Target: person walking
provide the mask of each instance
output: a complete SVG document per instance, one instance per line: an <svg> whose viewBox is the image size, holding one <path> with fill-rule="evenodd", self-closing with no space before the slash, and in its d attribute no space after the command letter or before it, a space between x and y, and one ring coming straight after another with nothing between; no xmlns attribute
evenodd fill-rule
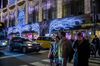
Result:
<svg viewBox="0 0 100 66"><path fill-rule="evenodd" d="M58 44L60 39L59 36L54 36L53 40L54 39L53 45L52 43L48 56L48 57L50 60L50 65L52 66L56 65L54 66L59 66L58 61Z"/></svg>
<svg viewBox="0 0 100 66"><path fill-rule="evenodd" d="M71 40L71 46L69 54L68 62L70 63L72 61L74 53L74 50L72 46L73 46L74 40L75 42L74 36L71 36L70 42Z"/></svg>
<svg viewBox="0 0 100 66"><path fill-rule="evenodd" d="M88 66L88 62L90 55L90 44L88 40L84 38L82 33L80 31L77 35L77 40L74 42L73 47L75 52L74 55L74 66Z"/></svg>
<svg viewBox="0 0 100 66"><path fill-rule="evenodd" d="M95 58L96 56L97 50L99 55L100 46L99 48L100 41L98 37L97 36L96 34L94 38L93 38L92 42L94 45L96 49L95 54Z"/></svg>
<svg viewBox="0 0 100 66"><path fill-rule="evenodd" d="M66 37L66 33L62 31L63 32L60 32L58 33L60 38L59 46L58 55L60 61L59 61L61 65L59 66L67 66L68 56L69 58L69 53L71 48L71 44L70 39L69 41Z"/></svg>
<svg viewBox="0 0 100 66"><path fill-rule="evenodd" d="M99 43L98 52L99 57L100 55L100 37L99 39Z"/></svg>

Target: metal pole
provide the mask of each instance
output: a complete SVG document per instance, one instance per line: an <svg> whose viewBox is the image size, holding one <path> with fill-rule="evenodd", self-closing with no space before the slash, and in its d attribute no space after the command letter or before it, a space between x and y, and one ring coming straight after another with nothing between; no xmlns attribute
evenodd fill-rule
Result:
<svg viewBox="0 0 100 66"><path fill-rule="evenodd" d="M93 14L93 22L94 26L93 24L93 30L95 36L96 34L96 8L95 10L96 7L95 0L92 0L92 4Z"/></svg>
<svg viewBox="0 0 100 66"><path fill-rule="evenodd" d="M1 0L1 10L4 10L3 9L3 0ZM1 22L2 20L2 11L1 12Z"/></svg>

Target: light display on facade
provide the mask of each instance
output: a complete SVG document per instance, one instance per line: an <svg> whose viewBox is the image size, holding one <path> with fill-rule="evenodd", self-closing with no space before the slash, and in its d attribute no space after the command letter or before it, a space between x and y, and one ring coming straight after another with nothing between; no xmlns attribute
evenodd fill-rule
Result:
<svg viewBox="0 0 100 66"><path fill-rule="evenodd" d="M16 3L17 0L8 0L8 5L12 5Z"/></svg>
<svg viewBox="0 0 100 66"><path fill-rule="evenodd" d="M8 34L12 33L13 28L11 27L9 28L8 29L7 34L10 35Z"/></svg>
<svg viewBox="0 0 100 66"><path fill-rule="evenodd" d="M26 17L25 13L25 9L21 9L23 10L18 10L18 25L24 25L25 23L25 15Z"/></svg>
<svg viewBox="0 0 100 66"><path fill-rule="evenodd" d="M12 27L10 26L15 26L15 12L11 13L10 12L9 19L9 26Z"/></svg>
<svg viewBox="0 0 100 66"><path fill-rule="evenodd" d="M80 18L76 17L70 17L61 19L56 19L52 21L51 21L49 29L49 35L51 33L53 29L56 30L63 29L67 30L65 29L75 28L73 27L78 26L82 24L83 23L83 19L79 17Z"/></svg>
<svg viewBox="0 0 100 66"><path fill-rule="evenodd" d="M38 23L33 23L35 24L27 25L19 25L12 27L8 28L8 34L13 33L19 32L20 34L24 31L34 31L38 33L39 35L40 33L40 28ZM30 28L31 26L31 30Z"/></svg>
<svg viewBox="0 0 100 66"><path fill-rule="evenodd" d="M40 27L38 23L34 23L30 26L32 26L32 31L34 31L38 33L39 35L40 33Z"/></svg>
<svg viewBox="0 0 100 66"><path fill-rule="evenodd" d="M29 27L30 29L30 25L24 25L19 27L22 27L22 31L30 31Z"/></svg>

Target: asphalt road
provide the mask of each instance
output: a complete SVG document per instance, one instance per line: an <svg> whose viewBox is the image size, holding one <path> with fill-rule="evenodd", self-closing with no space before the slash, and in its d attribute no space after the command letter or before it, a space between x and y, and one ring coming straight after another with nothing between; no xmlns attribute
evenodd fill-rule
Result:
<svg viewBox="0 0 100 66"><path fill-rule="evenodd" d="M5 56L0 57L0 66L37 66L36 63L38 62L42 63L42 66L44 66L44 64L49 64L45 62L43 62L43 59L47 59L47 57L48 51L44 50L46 51L41 51L38 53L33 53L23 54L16 52L5 52Z"/></svg>
<svg viewBox="0 0 100 66"><path fill-rule="evenodd" d="M48 58L47 59L48 50L43 50L38 53L34 53L34 52L26 54L22 54L17 52L14 52L4 51L5 56L1 56L0 59L0 66L50 66ZM98 58L91 58L89 64L91 66L100 66L100 57L96 57ZM69 63L68 62L68 66L73 66L73 62Z"/></svg>

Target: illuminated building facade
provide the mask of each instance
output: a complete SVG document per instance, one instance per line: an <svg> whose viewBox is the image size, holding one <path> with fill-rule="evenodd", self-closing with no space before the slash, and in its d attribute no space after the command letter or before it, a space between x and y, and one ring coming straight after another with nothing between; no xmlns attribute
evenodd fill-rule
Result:
<svg viewBox="0 0 100 66"><path fill-rule="evenodd" d="M58 18L63 18L69 16L73 16L84 15L82 16L86 15L91 14L91 0L8 0L8 5L7 7L0 10L0 17L1 17L0 21L4 22L7 28L11 28L11 27L18 26L16 27L21 26L23 27L27 24L39 23L43 22L44 19L51 20ZM12 33L14 31L12 28ZM14 32L17 32L18 28L17 30ZM35 30L34 27L33 29ZM22 31L21 29L20 31Z"/></svg>
<svg viewBox="0 0 100 66"><path fill-rule="evenodd" d="M76 15L83 14L83 13L84 11L82 9L81 7L85 5L83 4L82 6L78 7L80 4L81 4L80 1L76 0L8 0L8 6L5 8L1 10L2 14L2 21L5 22L5 23L7 26L8 27L14 26L20 23L23 24L28 24L36 22L41 22L44 20L42 19L52 20L50 19L60 18L72 15ZM76 5L78 3L79 5ZM74 4L75 2L76 4ZM82 11L83 11L83 12L80 12Z"/></svg>

